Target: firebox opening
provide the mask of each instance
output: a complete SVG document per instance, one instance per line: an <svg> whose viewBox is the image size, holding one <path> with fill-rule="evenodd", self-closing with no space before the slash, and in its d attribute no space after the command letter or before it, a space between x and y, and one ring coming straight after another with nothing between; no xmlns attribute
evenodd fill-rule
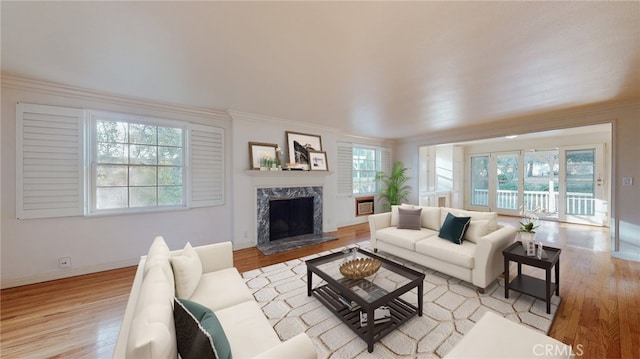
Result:
<svg viewBox="0 0 640 359"><path fill-rule="evenodd" d="M269 241L300 235L314 233L314 197L299 197L301 198L269 200L270 234Z"/></svg>

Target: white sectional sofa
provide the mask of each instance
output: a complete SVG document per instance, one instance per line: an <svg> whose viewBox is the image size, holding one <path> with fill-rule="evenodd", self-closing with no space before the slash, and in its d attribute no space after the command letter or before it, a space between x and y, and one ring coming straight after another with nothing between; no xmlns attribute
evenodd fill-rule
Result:
<svg viewBox="0 0 640 359"><path fill-rule="evenodd" d="M153 242L147 256L141 257L132 287L113 356L115 358L178 358L178 345L193 345L183 341L179 344L176 338L185 338L181 325L177 336L174 320L174 297L183 298L202 305L213 312L228 342L226 350L230 352L234 359L249 358L317 358L313 341L303 332L282 343L238 272L233 266L232 246L230 242L207 245L192 248L188 243L184 250L170 251L161 236ZM217 353L215 357L221 357L224 352L214 337L211 341ZM194 350L188 357L205 357ZM196 329L205 325L195 324ZM188 334L187 342L193 337Z"/></svg>
<svg viewBox="0 0 640 359"><path fill-rule="evenodd" d="M493 212L480 212L449 208L402 205L392 207L391 212L369 215L369 221L372 247L376 251L380 250L471 283L475 285L482 291L498 277L504 270L502 250L514 241L516 233L515 227L502 226L497 223L497 214ZM454 243L438 236L442 225L449 213L457 217L472 217L461 244ZM397 228L400 220L400 209L421 209L418 229Z"/></svg>

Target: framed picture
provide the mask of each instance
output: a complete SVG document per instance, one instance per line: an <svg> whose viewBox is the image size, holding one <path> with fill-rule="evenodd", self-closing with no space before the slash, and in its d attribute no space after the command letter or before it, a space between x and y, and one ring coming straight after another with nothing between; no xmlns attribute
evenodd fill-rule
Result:
<svg viewBox="0 0 640 359"><path fill-rule="evenodd" d="M321 136L301 133L286 131L289 159L289 163L295 163L295 167L304 169L305 170L309 170L309 159L308 151L322 151Z"/></svg>
<svg viewBox="0 0 640 359"><path fill-rule="evenodd" d="M259 169L262 167L271 167L271 164L276 164L277 154L276 155L277 144L264 143L256 142L249 142L250 169Z"/></svg>
<svg viewBox="0 0 640 359"><path fill-rule="evenodd" d="M327 161L326 152L322 151L314 151L310 150L308 151L310 170L315 171L315 170L320 171L328 171L328 165Z"/></svg>

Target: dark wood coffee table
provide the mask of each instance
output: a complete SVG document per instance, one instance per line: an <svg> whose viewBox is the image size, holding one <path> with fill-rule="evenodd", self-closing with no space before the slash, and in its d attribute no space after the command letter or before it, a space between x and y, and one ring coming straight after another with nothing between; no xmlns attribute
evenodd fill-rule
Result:
<svg viewBox="0 0 640 359"><path fill-rule="evenodd" d="M382 338L414 316L422 316L423 306L423 282L426 275L376 255L358 248L357 253L358 258L374 258L380 260L382 264L380 269L374 274L368 277L356 280L347 278L340 273L339 266L346 260L352 259L352 254L339 252L312 259L306 261L307 269L307 291L308 296L314 295L319 300L368 344L368 353L373 351L374 343ZM374 318L374 310L381 306L389 306L391 314L391 319L384 323L360 326L360 311L365 312L368 318ZM405 293L417 287L417 307L399 297ZM313 289L312 280L312 273L316 275L327 283ZM344 303L345 299L359 305L360 309L352 310ZM397 286L388 289L390 275Z"/></svg>
<svg viewBox="0 0 640 359"><path fill-rule="evenodd" d="M505 298L509 298L509 289L546 301L546 311L550 314L552 292L559 296L560 273L559 275L561 249L547 246L543 246L545 255L541 260L534 256L527 256L519 240L502 251L504 257L505 287ZM529 276L522 273L522 264L544 269L546 274L545 280L540 279ZM509 281L509 264L511 260L517 263L518 274L513 280ZM551 279L551 269L555 267L555 283Z"/></svg>

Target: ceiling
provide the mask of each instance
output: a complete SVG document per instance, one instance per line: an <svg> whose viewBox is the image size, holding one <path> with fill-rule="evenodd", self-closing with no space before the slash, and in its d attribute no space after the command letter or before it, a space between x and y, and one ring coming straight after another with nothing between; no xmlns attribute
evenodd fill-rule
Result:
<svg viewBox="0 0 640 359"><path fill-rule="evenodd" d="M2 73L128 96L216 110L235 110L334 128L346 133L379 138L401 138L597 103L640 98L640 2L184 2L1 2Z"/></svg>

